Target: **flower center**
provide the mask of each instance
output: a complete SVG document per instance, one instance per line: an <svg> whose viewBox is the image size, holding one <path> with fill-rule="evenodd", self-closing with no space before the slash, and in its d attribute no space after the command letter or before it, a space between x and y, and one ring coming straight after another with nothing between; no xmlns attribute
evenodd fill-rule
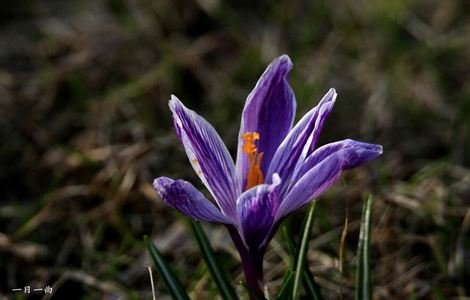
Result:
<svg viewBox="0 0 470 300"><path fill-rule="evenodd" d="M264 177L260 167L264 152L258 153L258 149L254 142L260 139L260 137L258 132L247 132L243 134L242 138L245 142L242 148L243 152L247 154L249 158L250 163L250 167L248 172L247 179L246 188L247 190L257 185L264 183Z"/></svg>

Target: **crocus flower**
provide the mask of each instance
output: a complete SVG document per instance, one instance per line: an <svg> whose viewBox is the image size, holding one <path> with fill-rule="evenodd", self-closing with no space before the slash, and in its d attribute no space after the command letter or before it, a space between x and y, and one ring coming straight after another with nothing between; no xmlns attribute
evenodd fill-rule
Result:
<svg viewBox="0 0 470 300"><path fill-rule="evenodd" d="M330 89L316 107L307 112L297 124L293 126L296 107L295 96L288 82L288 75L293 65L286 54L272 61L248 97L242 114L239 134L236 164L214 128L201 116L184 106L178 98L172 96L169 102L177 135L184 148L193 168L213 197L216 205L211 202L189 182L180 179L176 180L165 177L160 177L154 180L154 186L161 198L168 204L184 214L197 220L204 220L225 224L240 254L247 284L254 291L261 294L263 257L267 244L273 235L280 221L323 193L337 181L343 171L354 168L382 154L382 146L348 139L328 144L317 148L317 142L322 128L333 107L337 95L335 89Z"/></svg>

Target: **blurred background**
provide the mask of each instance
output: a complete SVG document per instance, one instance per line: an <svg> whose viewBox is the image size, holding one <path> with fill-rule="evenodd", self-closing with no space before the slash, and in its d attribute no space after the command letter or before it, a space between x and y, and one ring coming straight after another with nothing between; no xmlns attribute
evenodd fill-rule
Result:
<svg viewBox="0 0 470 300"><path fill-rule="evenodd" d="M346 173L335 187L320 198L308 256L310 269L314 273L326 299L353 299L357 241L362 202L369 193L374 194L372 240L374 299L469 299L470 266L470 5L468 1L409 0L281 1L162 0L44 1L17 0L2 4L0 19L0 299L40 299L45 293L32 292L30 296L10 290L28 285L34 288L54 287L53 299L151 299L151 289L147 266L152 265L141 238L146 234L150 236L180 276L192 299L216 299L213 283L183 216L165 205L152 189L152 179L161 175L188 180L203 189L175 136L167 103L171 93L212 122L234 155L243 103L269 61L286 52L295 64L290 79L298 101L297 119L315 105L330 86L338 90L338 100L321 136L321 143L351 138L384 145L384 155L363 167ZM236 283L243 278L237 255L224 227L204 223L211 242L242 296L244 290ZM279 234L271 243L265 260L265 277L268 290L276 294L288 264L286 245ZM348 230L343 261L339 260L340 236L348 216ZM165 287L154 270L157 299L168 299ZM300 211L294 218L301 219L305 211Z"/></svg>

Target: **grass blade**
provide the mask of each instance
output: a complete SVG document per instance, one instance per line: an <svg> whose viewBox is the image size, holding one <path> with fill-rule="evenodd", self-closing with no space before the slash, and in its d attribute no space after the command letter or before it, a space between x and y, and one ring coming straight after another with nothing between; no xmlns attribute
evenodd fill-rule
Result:
<svg viewBox="0 0 470 300"><path fill-rule="evenodd" d="M371 281L370 268L370 263L369 259L370 255L370 238L371 216L371 210L373 199L370 194L368 198L364 203L362 213L360 232L357 255L358 263L356 273L356 300L368 300L372 299Z"/></svg>
<svg viewBox="0 0 470 300"><path fill-rule="evenodd" d="M285 242L286 242L289 254L290 262L292 270L295 268L295 264L296 264L295 258L297 257L297 248L292 238L292 234L289 225L285 224L282 227L282 232Z"/></svg>
<svg viewBox="0 0 470 300"><path fill-rule="evenodd" d="M191 228L208 267L215 282L220 292L220 296L225 300L237 300L238 298L225 273L222 268L217 261L213 250L201 225L197 222L191 221L190 224Z"/></svg>
<svg viewBox="0 0 470 300"><path fill-rule="evenodd" d="M312 201L307 213L306 219L303 227L300 245L297 255L295 269L294 280L292 290L292 299L296 300L299 298L299 294L300 282L303 277L305 273L305 263L308 246L310 237L311 229L313 224L316 201Z"/></svg>
<svg viewBox="0 0 470 300"><path fill-rule="evenodd" d="M186 293L181 283L178 279L161 254L158 250L149 239L147 236L144 236L144 243L148 249L149 253L155 264L160 275L161 276L174 300L189 300L189 297Z"/></svg>
<svg viewBox="0 0 470 300"><path fill-rule="evenodd" d="M307 295L306 295L308 299L319 300L323 299L320 292L320 288L314 279L313 275L305 264L303 266L302 283ZM288 226L283 224L282 231L291 259L291 266L293 270L296 265L296 259L298 255L297 248L293 240ZM289 287L290 289L292 286L292 282L290 282ZM293 271L289 271L289 272L293 274ZM288 274L284 278L285 281ZM280 291L283 291L282 287ZM287 298L281 298L284 299L289 299Z"/></svg>
<svg viewBox="0 0 470 300"><path fill-rule="evenodd" d="M279 300L289 300L290 298L291 289L292 285L292 281L294 277L294 273L292 270L288 270L285 275L283 279L283 282L276 299Z"/></svg>
<svg viewBox="0 0 470 300"><path fill-rule="evenodd" d="M302 283L303 285L308 299L318 300L322 300L323 299L320 293L320 288L314 280L313 274L310 271L307 266L304 265L303 270Z"/></svg>
<svg viewBox="0 0 470 300"><path fill-rule="evenodd" d="M323 300L323 297L321 296L320 289L319 285L315 281L313 275L305 264L303 264L302 279L302 284L305 290L306 295L308 299L319 300ZM282 232L284 239L287 244L287 248L290 254L291 259L292 269L295 269L297 258L298 260L298 255L297 246L292 238L292 234L290 232L289 225L282 225ZM304 230L308 217L308 215L304 223ZM292 292L292 282L289 287ZM310 236L310 233L307 235Z"/></svg>

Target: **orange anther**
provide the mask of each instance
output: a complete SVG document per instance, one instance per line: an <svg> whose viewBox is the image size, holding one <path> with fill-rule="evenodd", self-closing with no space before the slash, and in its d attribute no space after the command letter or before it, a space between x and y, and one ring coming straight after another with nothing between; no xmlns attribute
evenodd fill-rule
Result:
<svg viewBox="0 0 470 300"><path fill-rule="evenodd" d="M247 132L243 134L242 138L245 142L241 150L248 155L250 163L249 172L248 170L246 188L247 189L263 183L264 181L264 177L260 168L263 155L263 153L258 153L258 149L254 142L260 139L260 136L258 132Z"/></svg>

